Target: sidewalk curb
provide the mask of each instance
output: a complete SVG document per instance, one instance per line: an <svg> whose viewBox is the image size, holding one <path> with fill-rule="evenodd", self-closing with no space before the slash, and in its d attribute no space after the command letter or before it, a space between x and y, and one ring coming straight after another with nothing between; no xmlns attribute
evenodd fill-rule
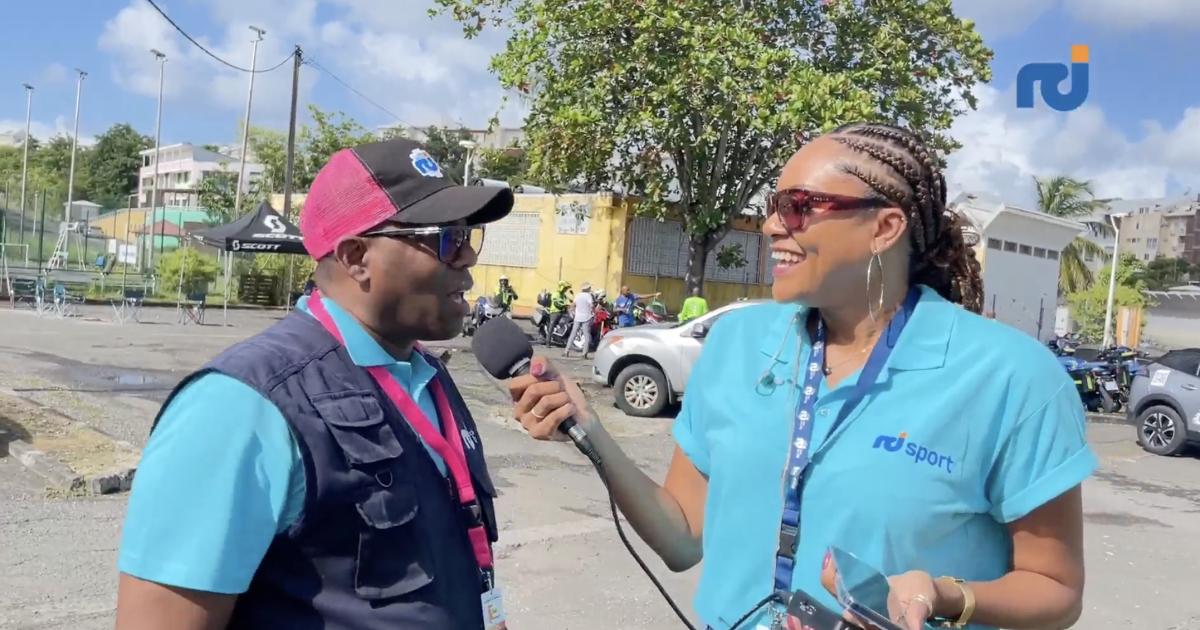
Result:
<svg viewBox="0 0 1200 630"><path fill-rule="evenodd" d="M1086 422L1093 424L1106 424L1111 425L1136 426L1136 422L1130 421L1124 413L1116 414L1106 414L1086 412Z"/></svg>
<svg viewBox="0 0 1200 630"><path fill-rule="evenodd" d="M9 455L13 457L29 470L40 476L57 488L68 490L75 490L81 488L85 485L85 479L64 464L43 451L35 449L31 444L22 440L14 440L8 444Z"/></svg>
<svg viewBox="0 0 1200 630"><path fill-rule="evenodd" d="M29 470L46 480L53 489L88 495L103 495L130 490L137 465L90 475L82 475L49 453L38 449L25 440L13 439L7 443L8 456L13 458ZM132 445L78 421L56 410L29 399L8 388L0 388L0 393L41 408L60 417L70 424L79 425L111 442L118 447L140 454ZM0 434L6 433L0 429Z"/></svg>

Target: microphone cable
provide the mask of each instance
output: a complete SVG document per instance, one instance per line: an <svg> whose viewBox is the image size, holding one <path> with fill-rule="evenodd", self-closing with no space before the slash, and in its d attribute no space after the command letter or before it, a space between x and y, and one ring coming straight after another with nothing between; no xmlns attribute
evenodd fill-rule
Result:
<svg viewBox="0 0 1200 630"><path fill-rule="evenodd" d="M648 578L668 605L687 630L697 630L645 562L633 547L622 526L617 507L603 464L597 454L593 451L585 453L595 468L597 473L605 488L609 503L611 513L618 536L625 548Z"/></svg>

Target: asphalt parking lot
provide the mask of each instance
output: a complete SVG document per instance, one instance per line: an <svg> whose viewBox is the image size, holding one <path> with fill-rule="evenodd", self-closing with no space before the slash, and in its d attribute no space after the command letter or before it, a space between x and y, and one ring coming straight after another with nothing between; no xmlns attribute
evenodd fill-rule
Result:
<svg viewBox="0 0 1200 630"><path fill-rule="evenodd" d="M501 497L502 539L497 556L513 629L677 628L677 623L617 540L601 485L583 459L566 445L533 443L506 417L507 403L502 393L477 368L464 339L438 345L453 351L450 366L478 416ZM81 318L58 319L0 307L0 386L71 415L118 439L140 447L160 402L172 385L224 347L272 323L281 313L230 310L229 325L179 325L173 309L144 309L142 323L113 324L111 308L87 306ZM1200 461L1195 452L1176 458L1151 457L1133 444L1133 429L1117 424L1090 424L1088 437L1103 461L1099 473L1084 486L1088 583L1081 629L1200 629L1200 600L1190 594L1199 585L1200 540ZM47 628L79 630L111 628L115 591L115 560L126 497L54 498L46 495L42 481L0 451L0 567L0 628ZM592 387L589 391L611 430L652 475L662 476L672 449L668 419L633 419L612 408L611 392ZM699 573L670 574L659 561L649 562L681 602L689 602ZM564 365L576 376L587 376L590 366L575 358Z"/></svg>

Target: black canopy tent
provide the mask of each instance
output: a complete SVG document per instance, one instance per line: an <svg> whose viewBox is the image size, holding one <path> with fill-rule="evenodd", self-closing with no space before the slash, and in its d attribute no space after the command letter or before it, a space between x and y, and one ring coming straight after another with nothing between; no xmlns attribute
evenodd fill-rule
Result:
<svg viewBox="0 0 1200 630"><path fill-rule="evenodd" d="M264 201L253 211L231 222L194 233L193 238L225 252L225 305L223 309L223 319L227 322L227 305L229 298L230 278L232 274L232 252L296 254L306 254L303 244L303 238L298 228L283 217Z"/></svg>

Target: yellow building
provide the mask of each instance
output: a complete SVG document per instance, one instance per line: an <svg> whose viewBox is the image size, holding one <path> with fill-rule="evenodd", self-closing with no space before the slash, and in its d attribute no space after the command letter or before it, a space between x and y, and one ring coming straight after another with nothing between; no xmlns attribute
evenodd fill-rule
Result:
<svg viewBox="0 0 1200 630"><path fill-rule="evenodd" d="M518 194L512 214L488 228L479 263L472 271L475 287L470 299L495 292L501 275L506 275L521 298L513 305L516 315L531 314L541 289L553 291L560 279L569 281L576 291L585 280L613 299L623 284L640 294L663 293L660 299L671 312L677 312L685 296L683 276L687 261L687 242L678 223L636 216L634 202L608 193L592 194ZM765 282L766 262L756 220L739 221L722 244L738 243L748 264L734 269L718 269L711 254L702 291L712 308L746 297L768 297L770 285Z"/></svg>

